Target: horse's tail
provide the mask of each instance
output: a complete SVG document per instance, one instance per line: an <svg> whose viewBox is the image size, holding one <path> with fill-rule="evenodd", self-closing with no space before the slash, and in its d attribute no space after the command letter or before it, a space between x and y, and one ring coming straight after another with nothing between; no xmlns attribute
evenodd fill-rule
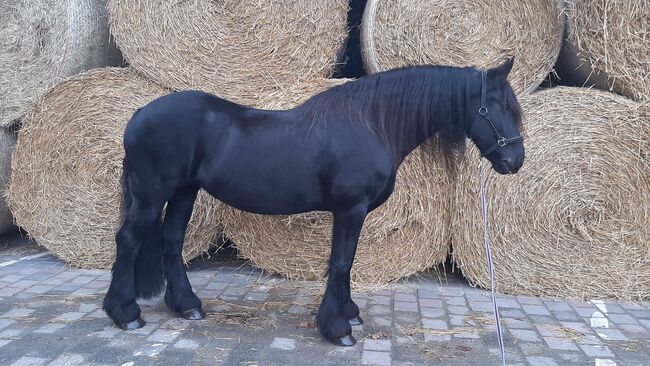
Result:
<svg viewBox="0 0 650 366"><path fill-rule="evenodd" d="M134 270L136 296L143 298L150 298L160 293L164 286L163 259L163 247L162 224L158 224L142 244L135 261ZM121 209L122 221L122 225L128 218L129 212L132 202L132 196L129 183L127 162L125 157L123 161L123 168L121 180L122 192L122 205Z"/></svg>

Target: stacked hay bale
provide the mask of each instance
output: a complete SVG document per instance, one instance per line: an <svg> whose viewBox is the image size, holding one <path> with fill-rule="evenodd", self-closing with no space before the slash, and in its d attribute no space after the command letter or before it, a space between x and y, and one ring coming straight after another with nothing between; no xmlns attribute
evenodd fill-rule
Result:
<svg viewBox="0 0 650 366"><path fill-rule="evenodd" d="M398 67L421 64L431 64L461 66L495 67L514 55L516 62L509 78L517 93L526 93L536 89L552 69L560 50L564 26L561 0L491 1L427 0L368 0L362 22L361 37L364 62L367 72L372 73Z"/></svg>
<svg viewBox="0 0 650 366"><path fill-rule="evenodd" d="M80 74L55 86L34 106L23 120L12 164L12 178L8 193L8 202L18 225L26 229L31 237L71 265L83 268L109 268L114 259L115 249L114 236L119 223L121 192L120 179L123 153L122 142L124 127L135 110L169 91L143 78L130 69L106 68ZM216 240L218 223L213 201L207 194L201 194L195 206L184 246L184 258L188 260L205 251Z"/></svg>
<svg viewBox="0 0 650 366"><path fill-rule="evenodd" d="M613 91L639 101L650 101L650 42L647 37L650 30L650 0L640 0L613 1L605 0L569 0L567 8L567 36L558 65L559 76L576 85L594 85L600 88Z"/></svg>
<svg viewBox="0 0 650 366"><path fill-rule="evenodd" d="M0 194L4 195L4 185L10 178L9 166L13 147L15 143L14 130L28 109L48 88L67 77L88 69L121 63L121 55L110 39L104 0L77 1L73 2L60 0L29 1L25 0L5 0L0 3L0 91L2 98L0 105L0 184ZM2 199L0 203L0 235L13 227L12 218Z"/></svg>
<svg viewBox="0 0 650 366"><path fill-rule="evenodd" d="M650 201L650 121L640 118L637 104L623 97L606 92L581 88L556 87L520 99L525 114L527 160L522 170L514 176L502 176L490 171L487 175L487 195L496 287L501 292L538 296L581 298L612 298L626 300L638 300L650 297ZM474 150L461 169L456 201L457 211L453 227L453 258L463 273L470 281L483 287L490 286L485 257L478 177L478 154Z"/></svg>
<svg viewBox="0 0 650 366"><path fill-rule="evenodd" d="M31 1L23 0L8 0L0 3L0 62L3 66L0 70L0 93L3 97L3 102L0 106L0 126L4 127L17 123L31 105L50 87L67 77L92 68L119 65L121 61L120 53L111 42L106 16L105 0L76 1L54 0Z"/></svg>
<svg viewBox="0 0 650 366"><path fill-rule="evenodd" d="M236 102L251 105L258 103L260 97L295 84L305 83L312 79L330 76L346 37L348 0L335 0L261 1L255 0L197 1L172 2L161 0L114 0L109 2L110 25L119 46L128 62L150 79L173 89L186 89L193 88L209 91Z"/></svg>

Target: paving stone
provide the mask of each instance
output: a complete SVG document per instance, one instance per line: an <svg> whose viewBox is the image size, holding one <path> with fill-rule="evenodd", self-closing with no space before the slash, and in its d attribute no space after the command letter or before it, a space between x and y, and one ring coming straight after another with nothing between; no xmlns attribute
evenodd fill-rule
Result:
<svg viewBox="0 0 650 366"><path fill-rule="evenodd" d="M550 357L540 356L529 356L525 358L528 362L530 366L559 366L557 362L551 358Z"/></svg>
<svg viewBox="0 0 650 366"><path fill-rule="evenodd" d="M50 366L73 366L80 365L84 364L85 360L83 355L78 354L74 354L64 353L47 365Z"/></svg>
<svg viewBox="0 0 650 366"><path fill-rule="evenodd" d="M452 339L450 335L438 335L428 334L426 332L424 336L425 342L448 342Z"/></svg>
<svg viewBox="0 0 650 366"><path fill-rule="evenodd" d="M446 313L443 309L435 308L421 308L420 311L422 317L435 318L444 316Z"/></svg>
<svg viewBox="0 0 650 366"><path fill-rule="evenodd" d="M535 297L523 296L516 296L517 301L523 306L524 305L543 305L543 303L540 298Z"/></svg>
<svg viewBox="0 0 650 366"><path fill-rule="evenodd" d="M394 304L394 310L396 311L417 312L418 310L418 306L416 302L409 302L395 301Z"/></svg>
<svg viewBox="0 0 650 366"><path fill-rule="evenodd" d="M152 342L157 342L168 343L172 342L179 336L180 332L179 330L162 329L158 329L146 339Z"/></svg>
<svg viewBox="0 0 650 366"><path fill-rule="evenodd" d="M464 315L469 313L469 308L468 308L465 306L448 306L447 309L448 310L450 314L460 315Z"/></svg>
<svg viewBox="0 0 650 366"><path fill-rule="evenodd" d="M582 319L577 314L572 311L553 311L552 314L557 320L564 321L579 321Z"/></svg>
<svg viewBox="0 0 650 366"><path fill-rule="evenodd" d="M174 345L175 348L184 349L194 350L199 348L199 344L197 341L189 339L179 339Z"/></svg>
<svg viewBox="0 0 650 366"><path fill-rule="evenodd" d="M419 301L420 307L426 307L441 308L443 307L443 303L441 299L434 299L420 298Z"/></svg>
<svg viewBox="0 0 650 366"><path fill-rule="evenodd" d="M502 320L507 324L508 328L515 329L532 329L533 327L531 323L526 319L527 320L523 320L516 318L509 318L503 317Z"/></svg>
<svg viewBox="0 0 650 366"><path fill-rule="evenodd" d="M445 330L449 328L449 327L446 321L439 319L433 319L423 318L422 320L422 324L424 328L438 330Z"/></svg>
<svg viewBox="0 0 650 366"><path fill-rule="evenodd" d="M363 351L362 356L362 363L365 365L369 365L390 366L391 364L391 360L390 353L386 352L370 351Z"/></svg>
<svg viewBox="0 0 650 366"><path fill-rule="evenodd" d="M574 342L569 340L560 338L552 337L543 337L544 340L551 349L558 350L578 350L578 348Z"/></svg>
<svg viewBox="0 0 650 366"><path fill-rule="evenodd" d="M365 340L364 341L364 350L383 351L390 352L391 350L391 341L389 340L383 340L367 339Z"/></svg>
<svg viewBox="0 0 650 366"><path fill-rule="evenodd" d="M14 323L14 321L13 320L0 318L0 330L1 330L6 327Z"/></svg>
<svg viewBox="0 0 650 366"><path fill-rule="evenodd" d="M521 306L525 313L529 314L530 315L545 315L549 316L551 315L547 309L542 305L536 305L522 304Z"/></svg>
<svg viewBox="0 0 650 366"><path fill-rule="evenodd" d="M605 340L620 341L628 341L629 339L620 331L616 329L595 329L596 333L603 339Z"/></svg>
<svg viewBox="0 0 650 366"><path fill-rule="evenodd" d="M417 298L415 294L411 293L396 292L394 296L394 299L397 303L398 301L405 302L416 302Z"/></svg>
<svg viewBox="0 0 650 366"><path fill-rule="evenodd" d="M492 303L488 302L482 302L470 301L469 304L470 308L474 311L479 312L493 312L493 307Z"/></svg>
<svg viewBox="0 0 650 366"><path fill-rule="evenodd" d="M51 334L55 333L61 329L67 327L67 324L63 324L59 323L57 324L48 324L41 327L33 331L34 333Z"/></svg>
<svg viewBox="0 0 650 366"><path fill-rule="evenodd" d="M564 312L568 311L573 312L573 308L567 303L562 301L544 301L544 304L546 307L548 309L555 312Z"/></svg>
<svg viewBox="0 0 650 366"><path fill-rule="evenodd" d="M34 311L33 309L23 308L17 308L8 311L1 315L0 314L0 318L20 318L30 316Z"/></svg>
<svg viewBox="0 0 650 366"><path fill-rule="evenodd" d="M638 322L631 316L627 314L609 314L608 312L607 317L608 317L610 321L614 322L616 324L638 324Z"/></svg>
<svg viewBox="0 0 650 366"><path fill-rule="evenodd" d="M440 297L440 293L437 291L426 289L418 289L417 292L418 297L421 298L431 298L436 299Z"/></svg>
<svg viewBox="0 0 650 366"><path fill-rule="evenodd" d="M619 327L622 330L627 333L635 334L636 333L647 333L648 331L647 329L639 325L633 324L620 324Z"/></svg>
<svg viewBox="0 0 650 366"><path fill-rule="evenodd" d="M476 325L476 323L472 321L468 321L468 320L467 316L461 315L449 315L449 324L454 327L464 327L468 325Z"/></svg>
<svg viewBox="0 0 650 366"><path fill-rule="evenodd" d="M389 314L392 312L391 311L388 307L380 305L374 305L369 308L369 313L375 315L384 315Z"/></svg>
<svg viewBox="0 0 650 366"><path fill-rule="evenodd" d="M527 316L519 309L500 309L499 312L503 317L516 318L524 318Z"/></svg>
<svg viewBox="0 0 650 366"><path fill-rule="evenodd" d="M274 348L284 350L294 350L296 347L296 340L294 339L285 338L279 337L275 337L272 342L270 346L272 348Z"/></svg>
<svg viewBox="0 0 650 366"><path fill-rule="evenodd" d="M43 365L50 360L36 357L29 357L25 356L20 358L9 366L39 366Z"/></svg>
<svg viewBox="0 0 650 366"><path fill-rule="evenodd" d="M81 319L86 313L84 312L67 312L58 316L52 321L56 322L69 322Z"/></svg>
<svg viewBox="0 0 650 366"><path fill-rule="evenodd" d="M466 306L467 302L464 297L445 297L444 300L446 304L456 306ZM481 302L479 303L483 303L485 302Z"/></svg>
<svg viewBox="0 0 650 366"><path fill-rule="evenodd" d="M607 346L597 345L582 345L581 343L580 348L590 357L603 357L605 358L614 357L613 353L610 350Z"/></svg>
<svg viewBox="0 0 650 366"><path fill-rule="evenodd" d="M375 304L382 305L386 305L386 306L390 305L392 301L390 296L384 296L376 295L371 297L371 302Z"/></svg>
<svg viewBox="0 0 650 366"><path fill-rule="evenodd" d="M513 337L519 340L524 341L533 342L538 341L540 340L536 332L532 330L520 329L511 329L509 330Z"/></svg>
<svg viewBox="0 0 650 366"><path fill-rule="evenodd" d="M133 352L133 356L155 357L164 351L168 344L158 343L153 344L147 344L143 345L135 351Z"/></svg>

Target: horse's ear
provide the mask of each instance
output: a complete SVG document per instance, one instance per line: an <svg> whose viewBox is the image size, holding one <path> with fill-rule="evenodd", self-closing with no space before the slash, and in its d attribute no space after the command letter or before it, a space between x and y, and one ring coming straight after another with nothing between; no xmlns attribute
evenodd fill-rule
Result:
<svg viewBox="0 0 650 366"><path fill-rule="evenodd" d="M492 68L488 70L488 76L493 77L497 77L501 78L506 79L512 68L514 63L515 58L513 55L512 57L499 66Z"/></svg>

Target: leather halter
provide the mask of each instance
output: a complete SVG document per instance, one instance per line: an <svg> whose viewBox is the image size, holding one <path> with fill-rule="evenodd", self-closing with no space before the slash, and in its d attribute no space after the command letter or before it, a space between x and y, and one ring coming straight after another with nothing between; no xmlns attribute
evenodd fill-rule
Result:
<svg viewBox="0 0 650 366"><path fill-rule="evenodd" d="M496 150L500 147L519 142L523 142L523 137L520 135L514 137L508 138L502 136L496 128L492 121L488 118L488 109L486 105L486 99L487 77L486 71L482 69L481 74L482 79L481 98L481 105L478 111L479 115L488 122L493 131L496 138L496 143L492 145L488 148L484 150L480 149L481 151L481 155L484 156Z"/></svg>

